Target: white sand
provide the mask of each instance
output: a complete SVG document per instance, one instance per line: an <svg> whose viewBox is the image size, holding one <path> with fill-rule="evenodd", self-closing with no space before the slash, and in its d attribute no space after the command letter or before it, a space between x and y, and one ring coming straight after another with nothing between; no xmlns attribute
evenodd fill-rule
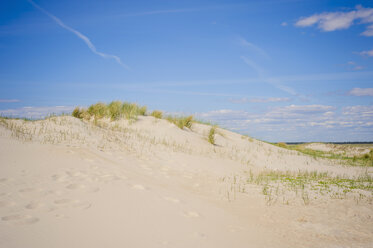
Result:
<svg viewBox="0 0 373 248"><path fill-rule="evenodd" d="M33 247L37 248L66 247L220 247L373 247L373 211L372 202L366 201L357 202L353 199L332 199L328 197L313 201L307 206L295 202L289 205L278 203L268 206L259 186L247 184L244 192L232 190L232 184L226 182L234 177L245 178L249 169L255 172L265 169L299 171L326 171L335 175L358 175L367 169L339 166L326 160L317 160L218 128L217 145L213 146L206 141L209 126L195 124L191 130L182 130L164 120L156 120L152 117L140 117L138 121L130 125L127 121L110 122L104 121L98 127L71 117L57 117L45 121L29 122L8 120L0 126L0 247ZM370 167L367 173L373 173Z"/></svg>

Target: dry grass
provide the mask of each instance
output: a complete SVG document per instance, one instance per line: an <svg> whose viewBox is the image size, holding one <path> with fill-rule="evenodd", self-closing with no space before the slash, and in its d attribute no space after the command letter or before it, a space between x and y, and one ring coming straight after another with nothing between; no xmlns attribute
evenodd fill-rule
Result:
<svg viewBox="0 0 373 248"><path fill-rule="evenodd" d="M72 111L72 116L82 119L89 120L92 118L96 121L105 117L110 119L114 121L114 120L118 120L122 118L133 121L133 120L137 120L138 115L146 115L147 110L146 106L140 106L134 103L123 102L119 101L112 101L111 103L107 104L99 102L88 107L88 109L80 108L79 107L75 108L73 112Z"/></svg>
<svg viewBox="0 0 373 248"><path fill-rule="evenodd" d="M215 145L215 140L216 128L214 125L212 128L211 126L208 136L208 142L213 145Z"/></svg>
<svg viewBox="0 0 373 248"><path fill-rule="evenodd" d="M183 117L169 116L165 119L174 124L181 129L183 129L185 127L190 129L192 126L193 120L193 116Z"/></svg>
<svg viewBox="0 0 373 248"><path fill-rule="evenodd" d="M163 116L163 112L158 110L154 110L150 115L158 119L162 119Z"/></svg>

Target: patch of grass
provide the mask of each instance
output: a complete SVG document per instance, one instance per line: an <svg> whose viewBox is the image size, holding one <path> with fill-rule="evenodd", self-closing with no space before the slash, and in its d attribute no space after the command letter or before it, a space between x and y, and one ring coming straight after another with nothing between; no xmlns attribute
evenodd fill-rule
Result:
<svg viewBox="0 0 373 248"><path fill-rule="evenodd" d="M308 205L311 200L309 196L310 193L318 195L328 195L332 198L336 198L341 199L345 198L347 193L361 194L362 191L365 191L368 198L372 198L373 188L373 177L367 173L361 175L353 178L348 178L337 176L333 177L326 172L319 172L315 171L309 172L292 172L288 171L284 172L278 171L265 171L254 176L250 171L250 175L246 180L247 183L254 184L262 186L262 192L267 198L270 192L275 192L274 189L280 186L287 191L292 191L302 199L304 204Z"/></svg>
<svg viewBox="0 0 373 248"><path fill-rule="evenodd" d="M79 107L77 107L73 110L72 115L72 116L77 118L81 118L80 115L81 115L81 111Z"/></svg>
<svg viewBox="0 0 373 248"><path fill-rule="evenodd" d="M373 166L373 149L368 153L363 155L350 157L343 154L341 154L330 152L316 150L310 149L305 147L305 144L295 145L288 145L285 143L279 143L275 144L271 143L274 145L284 148L297 151L307 155L311 156L316 159L318 158L322 158L338 160L347 165L354 166Z"/></svg>
<svg viewBox="0 0 373 248"><path fill-rule="evenodd" d="M215 145L215 140L216 128L214 125L212 128L211 126L208 136L208 142L213 145Z"/></svg>
<svg viewBox="0 0 373 248"><path fill-rule="evenodd" d="M181 117L169 116L165 118L172 123L179 127L180 129L184 129L182 128L186 127L190 129L192 126L193 120L193 116Z"/></svg>
<svg viewBox="0 0 373 248"><path fill-rule="evenodd" d="M113 101L108 105L108 109L111 120L116 120L120 119L121 115L121 112L122 102L118 101Z"/></svg>
<svg viewBox="0 0 373 248"><path fill-rule="evenodd" d="M154 110L150 115L156 118L161 119L162 119L163 115L163 112L162 111Z"/></svg>
<svg viewBox="0 0 373 248"><path fill-rule="evenodd" d="M101 119L105 117L109 118L114 121L114 120L118 120L122 118L126 118L128 120L136 120L139 115L146 115L147 107L145 106L140 106L134 103L130 103L126 102L122 103L121 101L113 101L107 105L107 104L100 102L92 105L87 108L89 109L79 108L80 107L75 108L73 112L72 111L72 116L82 119L88 120L92 117L94 117L96 124L98 119Z"/></svg>
<svg viewBox="0 0 373 248"><path fill-rule="evenodd" d="M90 115L95 117L95 119L100 119L109 115L109 112L106 104L101 102L96 103L88 107L88 112Z"/></svg>
<svg viewBox="0 0 373 248"><path fill-rule="evenodd" d="M132 103L124 102L121 108L122 112L124 116L127 120L136 120L139 112L139 108L138 108L137 104Z"/></svg>
<svg viewBox="0 0 373 248"><path fill-rule="evenodd" d="M276 144L280 147L286 148L287 146L287 144L283 142L280 142Z"/></svg>

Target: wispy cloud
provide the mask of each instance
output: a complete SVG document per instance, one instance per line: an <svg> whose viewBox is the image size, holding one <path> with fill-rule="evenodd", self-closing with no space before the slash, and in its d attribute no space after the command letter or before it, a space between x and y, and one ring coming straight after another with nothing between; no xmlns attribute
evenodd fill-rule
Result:
<svg viewBox="0 0 373 248"><path fill-rule="evenodd" d="M0 103L11 103L20 102L20 100L16 99L0 99Z"/></svg>
<svg viewBox="0 0 373 248"><path fill-rule="evenodd" d="M25 107L13 109L0 110L0 115L9 117L24 118L38 119L43 118L51 114L71 113L74 108L73 106L62 106L40 107L35 107L27 106L29 107Z"/></svg>
<svg viewBox="0 0 373 248"><path fill-rule="evenodd" d="M229 99L230 102L239 104L246 103L262 103L279 102L287 102L291 100L291 99L286 97L282 98L278 97L260 98L249 98L243 97L245 98L237 98Z"/></svg>
<svg viewBox="0 0 373 248"><path fill-rule="evenodd" d="M269 59L270 58L266 51L261 48L258 46L248 41L241 37L239 37L238 40L240 45L244 47L248 48L261 56L267 59Z"/></svg>
<svg viewBox="0 0 373 248"><path fill-rule="evenodd" d="M373 48L372 50L364 51L360 52L361 55L366 56L373 56Z"/></svg>
<svg viewBox="0 0 373 248"><path fill-rule="evenodd" d="M373 96L373 88L354 88L348 92L349 95L358 96Z"/></svg>
<svg viewBox="0 0 373 248"><path fill-rule="evenodd" d="M202 9L185 8L183 9L170 9L160 10L146 11L133 13L129 13L121 15L119 16L123 17L140 16L154 15L167 14L177 13L194 12L201 11Z"/></svg>
<svg viewBox="0 0 373 248"><path fill-rule="evenodd" d="M265 73L264 69L262 68L254 62L248 58L244 56L240 56L240 57L244 62L246 64L250 67L256 71L259 77L263 77Z"/></svg>
<svg viewBox="0 0 373 248"><path fill-rule="evenodd" d="M359 20L358 24L369 24L364 32L361 33L361 35L368 36L373 36L373 8L364 8L359 4L354 10L346 12L326 12L319 14L315 14L307 17L303 17L298 20L295 24L295 26L300 27L307 27L315 25L320 29L324 31L333 31L337 30L346 29L355 24L355 21Z"/></svg>
<svg viewBox="0 0 373 248"><path fill-rule="evenodd" d="M69 26L64 23L58 18L41 7L31 0L28 0L32 5L50 18L63 28L74 34L79 38L85 42L89 49L95 54L107 59L112 59L114 60L120 65L129 71L129 67L121 61L120 57L98 51L89 38L78 31Z"/></svg>
<svg viewBox="0 0 373 248"><path fill-rule="evenodd" d="M224 127L244 133L249 132L257 137L271 141L364 141L368 141L373 139L373 106L349 106L339 109L333 106L327 105L288 105L288 106L268 108L266 111L252 112L241 110L235 110L225 109L196 114L197 117L218 123Z"/></svg>

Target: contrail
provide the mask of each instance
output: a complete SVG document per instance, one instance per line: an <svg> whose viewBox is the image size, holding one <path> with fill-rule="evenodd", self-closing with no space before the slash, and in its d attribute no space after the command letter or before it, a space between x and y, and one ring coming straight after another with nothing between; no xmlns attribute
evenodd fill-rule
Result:
<svg viewBox="0 0 373 248"><path fill-rule="evenodd" d="M104 58L114 59L117 63L123 67L128 70L131 69L125 64L124 64L118 56L104 53L97 51L96 47L93 45L89 38L78 31L65 24L58 18L47 11L41 7L31 0L26 0L29 2L36 8L45 14L53 20L59 25L63 28L71 32L77 36L79 38L83 40L92 52Z"/></svg>

